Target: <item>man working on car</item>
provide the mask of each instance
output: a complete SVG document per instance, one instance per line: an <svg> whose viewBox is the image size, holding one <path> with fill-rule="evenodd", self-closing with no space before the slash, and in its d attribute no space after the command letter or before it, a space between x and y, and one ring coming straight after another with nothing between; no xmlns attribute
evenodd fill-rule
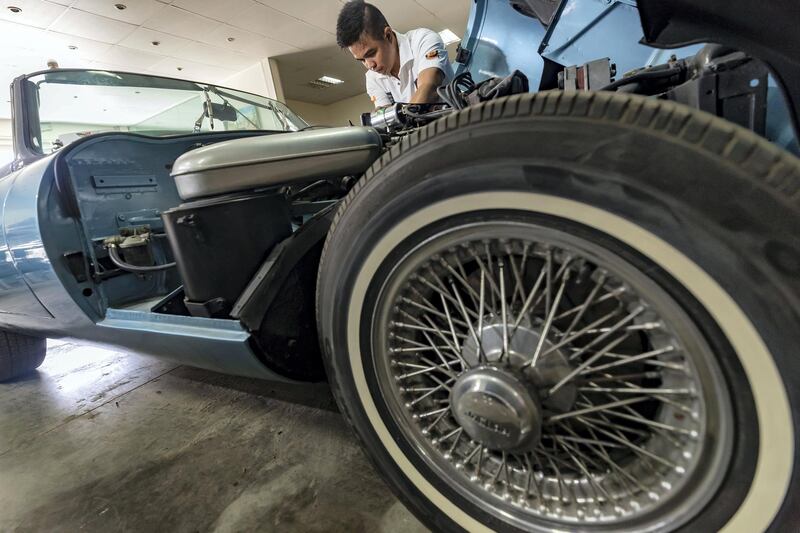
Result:
<svg viewBox="0 0 800 533"><path fill-rule="evenodd" d="M345 4L339 15L337 25L337 42L342 49L347 48L356 60L362 63L369 70L366 74L366 90L376 107L382 107L397 103L434 103L440 101L436 89L453 79L453 71L448 59L448 55L441 37L434 31L422 28L404 34L393 31L382 13L374 6L361 0L354 0Z"/></svg>

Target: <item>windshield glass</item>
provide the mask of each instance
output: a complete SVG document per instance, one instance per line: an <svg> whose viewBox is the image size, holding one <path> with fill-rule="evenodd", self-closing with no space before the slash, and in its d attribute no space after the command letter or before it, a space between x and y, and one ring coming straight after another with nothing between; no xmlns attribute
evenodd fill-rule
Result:
<svg viewBox="0 0 800 533"><path fill-rule="evenodd" d="M31 127L31 148L42 154L48 154L86 135L103 132L120 131L159 136L216 131L260 130L285 131L297 131L309 125L282 103L261 96L207 84L144 75L103 71L54 71L31 76L26 83L26 90L32 97L27 100L39 105L30 105L27 111Z"/></svg>

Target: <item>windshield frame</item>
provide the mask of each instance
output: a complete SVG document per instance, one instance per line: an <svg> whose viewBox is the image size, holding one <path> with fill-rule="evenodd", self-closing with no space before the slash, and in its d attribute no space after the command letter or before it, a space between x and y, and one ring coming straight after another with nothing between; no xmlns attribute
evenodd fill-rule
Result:
<svg viewBox="0 0 800 533"><path fill-rule="evenodd" d="M11 110L13 145L15 158L11 165L12 171L32 162L54 154L47 153L33 144L34 133L41 139L41 125L38 111L39 107L35 93L29 87L30 79L47 74L104 72L126 76L135 76L163 80L168 84L172 82L192 88L196 88L199 95L206 89L215 89L223 93L228 98L237 98L236 93L257 97L254 101L248 103L263 106L257 103L257 99L266 99L269 103L287 107L304 125L303 127L308 127L308 123L282 102L262 95L212 83L200 82L173 77L103 69L65 68L43 70L19 76L11 84ZM173 134L155 136L132 131L132 134L154 138L166 138L177 136L192 135L192 132L177 132ZM274 133L280 130L241 130L249 132L257 132ZM203 135L218 133L231 133L231 130L217 132L202 132ZM227 93L234 90L234 94Z"/></svg>

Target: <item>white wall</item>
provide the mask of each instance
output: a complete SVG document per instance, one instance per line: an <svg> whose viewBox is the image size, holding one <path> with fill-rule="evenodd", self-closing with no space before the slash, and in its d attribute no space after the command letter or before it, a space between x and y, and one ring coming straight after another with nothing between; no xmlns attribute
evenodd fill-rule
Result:
<svg viewBox="0 0 800 533"><path fill-rule="evenodd" d="M273 66L273 60L265 59L224 80L223 85L232 88L268 97L276 100L283 101L283 95L278 76Z"/></svg>
<svg viewBox="0 0 800 533"><path fill-rule="evenodd" d="M294 100L289 100L287 99L285 103L291 109L298 114L307 122L312 125L328 125L330 115L329 112L329 106L327 106Z"/></svg>
<svg viewBox="0 0 800 533"><path fill-rule="evenodd" d="M354 124L359 126L362 113L372 112L375 108L368 95L364 94L353 97L329 105L330 119L333 123L332 125L348 125L348 119Z"/></svg>
<svg viewBox="0 0 800 533"><path fill-rule="evenodd" d="M258 62L225 80L223 84L231 88L266 96L269 89L266 82L261 62Z"/></svg>
<svg viewBox="0 0 800 533"><path fill-rule="evenodd" d="M373 111L374 107L366 93L328 105L322 105L287 99L286 104L312 125L339 126L349 125L349 121L356 125L360 124L361 113Z"/></svg>

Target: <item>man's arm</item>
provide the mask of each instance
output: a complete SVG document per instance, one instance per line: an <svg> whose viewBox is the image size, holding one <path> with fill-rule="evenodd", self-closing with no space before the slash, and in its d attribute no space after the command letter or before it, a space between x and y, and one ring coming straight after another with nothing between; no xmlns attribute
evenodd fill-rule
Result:
<svg viewBox="0 0 800 533"><path fill-rule="evenodd" d="M441 86L444 81L445 77L444 73L438 67L432 67L420 72L417 81L417 89L410 103L436 103L439 99L437 89Z"/></svg>
<svg viewBox="0 0 800 533"><path fill-rule="evenodd" d="M439 34L428 29L422 28L414 31L411 44L414 55L414 69L417 74L417 89L410 103L434 103L440 101L436 90L452 77L452 68L449 62L447 51Z"/></svg>

